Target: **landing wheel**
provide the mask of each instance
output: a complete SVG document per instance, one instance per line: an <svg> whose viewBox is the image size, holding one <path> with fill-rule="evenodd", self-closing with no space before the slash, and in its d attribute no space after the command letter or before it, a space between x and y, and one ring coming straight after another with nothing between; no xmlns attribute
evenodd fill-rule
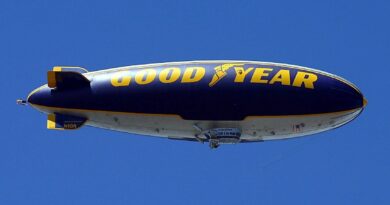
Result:
<svg viewBox="0 0 390 205"><path fill-rule="evenodd" d="M210 140L209 145L209 146L211 149L215 149L219 147L219 143L218 140Z"/></svg>

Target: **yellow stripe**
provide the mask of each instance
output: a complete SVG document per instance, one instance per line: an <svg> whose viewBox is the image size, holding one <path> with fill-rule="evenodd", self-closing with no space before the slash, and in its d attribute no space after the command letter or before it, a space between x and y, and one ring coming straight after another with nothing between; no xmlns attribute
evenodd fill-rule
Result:
<svg viewBox="0 0 390 205"><path fill-rule="evenodd" d="M56 67L53 67L53 71L57 72L61 72L62 71L62 67L58 66L54 66Z"/></svg>
<svg viewBox="0 0 390 205"><path fill-rule="evenodd" d="M313 117L327 115L336 114L351 113L361 109L363 108L354 108L356 109L351 109L347 110L334 112L322 113L309 114L293 115L284 115L266 116L248 116L244 119L253 118L281 118L298 117Z"/></svg>
<svg viewBox="0 0 390 205"><path fill-rule="evenodd" d="M65 108L55 107L45 106L29 103L33 106L34 106L49 110L62 111L86 112L92 112L107 113L123 115L134 115L155 116L165 116L176 117L184 120L180 115L174 114L159 114L141 113L125 112L111 111L99 110L85 109ZM363 108L364 107L359 107L361 108L358 108L342 111L323 113L310 114L292 115L281 115L269 116L265 115L261 116L248 116L243 119L245 120L249 118L281 118L302 117L312 117L325 115L336 114L340 114L344 113L353 112Z"/></svg>
<svg viewBox="0 0 390 205"><path fill-rule="evenodd" d="M182 119L179 115L173 114L159 114L141 113L124 112L112 111L99 110L85 109L67 108L54 107L48 106L39 105L31 103L29 104L33 106L49 110L58 111L65 111L84 112L91 112L108 113L126 115L137 115L156 116L172 116L177 117Z"/></svg>

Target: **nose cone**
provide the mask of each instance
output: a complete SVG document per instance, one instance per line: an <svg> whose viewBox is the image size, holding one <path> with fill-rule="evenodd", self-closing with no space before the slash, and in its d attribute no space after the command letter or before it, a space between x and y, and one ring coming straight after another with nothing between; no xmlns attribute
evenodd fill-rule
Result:
<svg viewBox="0 0 390 205"><path fill-rule="evenodd" d="M315 93L312 95L317 95L315 101L312 106L314 107L317 106L326 112L337 112L353 110L358 109L362 110L365 106L367 102L359 89L355 85L348 81L340 77L333 75L324 75L319 77L318 82L318 89L314 89ZM310 105L306 107L309 109Z"/></svg>
<svg viewBox="0 0 390 205"><path fill-rule="evenodd" d="M343 79L338 81L340 82L332 87L335 91L334 96L340 104L342 103L344 104L346 108L352 109L363 108L367 105L367 101L362 93L355 85L350 82Z"/></svg>

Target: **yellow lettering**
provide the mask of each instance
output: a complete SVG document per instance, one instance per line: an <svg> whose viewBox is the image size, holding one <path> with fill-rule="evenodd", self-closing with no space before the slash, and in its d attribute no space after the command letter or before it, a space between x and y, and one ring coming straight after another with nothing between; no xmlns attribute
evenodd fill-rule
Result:
<svg viewBox="0 0 390 205"><path fill-rule="evenodd" d="M256 68L252 77L251 82L252 83L268 83L268 80L262 79L262 77L266 77L269 76L269 72L270 72L274 69L268 68Z"/></svg>
<svg viewBox="0 0 390 205"><path fill-rule="evenodd" d="M159 75L159 80L163 83L171 83L176 81L180 77L181 71L179 68L173 67L171 68L166 68L161 71ZM170 77L169 75L170 73Z"/></svg>
<svg viewBox="0 0 390 205"><path fill-rule="evenodd" d="M269 83L270 84L274 84L275 82L279 82L283 85L290 85L290 71L288 70L279 70L272 79Z"/></svg>
<svg viewBox="0 0 390 205"><path fill-rule="evenodd" d="M181 82L184 83L191 83L200 81L204 76L205 74L205 68L203 67L187 67L183 75Z"/></svg>
<svg viewBox="0 0 390 205"><path fill-rule="evenodd" d="M244 82L244 80L247 74L253 70L254 69L253 67L251 68L246 69L246 70L242 67L235 67L234 70L235 68L236 76L234 82L238 82L240 83Z"/></svg>
<svg viewBox="0 0 390 205"><path fill-rule="evenodd" d="M131 77L128 72L118 72L120 73L115 73L111 78L111 84L116 87L125 86L129 86L131 79Z"/></svg>
<svg viewBox="0 0 390 205"><path fill-rule="evenodd" d="M293 86L298 87L302 87L302 84L304 84L305 88L314 89L314 82L317 81L318 78L317 75L310 73L298 71L295 77L293 84Z"/></svg>
<svg viewBox="0 0 390 205"><path fill-rule="evenodd" d="M155 78L156 76L156 71L153 69L144 69L139 71L138 71L135 76L135 79L136 83L142 85L151 83Z"/></svg>

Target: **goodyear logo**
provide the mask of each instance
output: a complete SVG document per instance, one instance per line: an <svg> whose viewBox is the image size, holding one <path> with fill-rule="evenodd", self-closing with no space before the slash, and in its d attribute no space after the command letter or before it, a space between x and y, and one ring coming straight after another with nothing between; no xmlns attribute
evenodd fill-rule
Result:
<svg viewBox="0 0 390 205"><path fill-rule="evenodd" d="M234 83L243 83L247 81L254 84L279 84L287 86L303 87L309 89L314 89L318 76L315 74L302 71L297 71L293 77L289 69L278 69L275 73L273 68L259 67L252 67L244 68L244 64L222 64L214 67L214 73L208 84L210 88L214 86L226 76L228 75L228 70L234 70L235 75L234 79ZM113 74L111 78L111 82L112 86L116 87L129 86L133 83L140 85L146 85L156 81L164 84L177 82L184 83L196 83L204 79L206 75L206 69L201 66L189 66L184 68L174 67L169 67L161 69L147 68L149 69L142 69L135 71L123 71Z"/></svg>

